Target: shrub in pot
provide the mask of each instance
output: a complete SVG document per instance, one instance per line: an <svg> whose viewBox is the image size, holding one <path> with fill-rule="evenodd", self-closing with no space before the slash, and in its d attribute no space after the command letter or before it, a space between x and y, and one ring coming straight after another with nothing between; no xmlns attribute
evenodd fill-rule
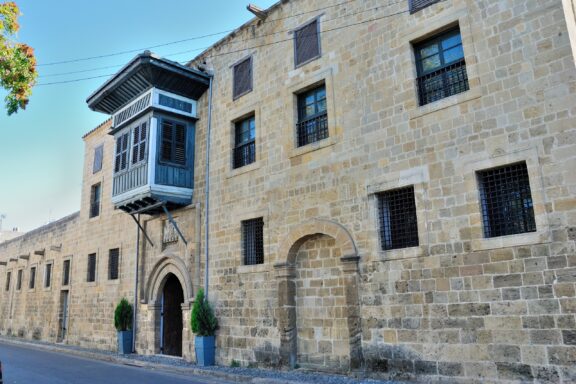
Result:
<svg viewBox="0 0 576 384"><path fill-rule="evenodd" d="M132 322L133 312L132 305L123 297L116 307L114 315L114 324L117 331L118 339L118 352L122 354L127 354L132 352L132 342L133 338L132 327Z"/></svg>
<svg viewBox="0 0 576 384"><path fill-rule="evenodd" d="M215 332L218 328L218 322L209 303L205 298L203 289L199 289L197 293L191 315L191 329L196 334L195 339L195 343L196 361L198 365L205 366L210 366L215 364Z"/></svg>

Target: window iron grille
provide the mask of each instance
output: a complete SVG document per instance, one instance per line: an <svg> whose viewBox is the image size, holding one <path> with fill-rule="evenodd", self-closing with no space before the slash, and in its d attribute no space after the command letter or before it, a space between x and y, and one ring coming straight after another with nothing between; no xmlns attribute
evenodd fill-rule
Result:
<svg viewBox="0 0 576 384"><path fill-rule="evenodd" d="M237 64L233 68L233 98L236 99L245 94L252 91L253 83L253 78L252 59L253 58L249 57Z"/></svg>
<svg viewBox="0 0 576 384"><path fill-rule="evenodd" d="M411 186L380 193L377 195L378 201L379 231L382 250L389 250L419 246L417 222L417 218L413 186Z"/></svg>
<svg viewBox="0 0 576 384"><path fill-rule="evenodd" d="M11 272L7 272L6 281L5 290L8 291L9 291L10 287L11 279Z"/></svg>
<svg viewBox="0 0 576 384"><path fill-rule="evenodd" d="M21 289L23 273L23 270L18 270L17 280L17 284L16 289L19 290Z"/></svg>
<svg viewBox="0 0 576 384"><path fill-rule="evenodd" d="M253 116L235 123L235 144L233 156L233 168L238 168L255 162L255 117Z"/></svg>
<svg viewBox="0 0 576 384"><path fill-rule="evenodd" d="M242 221L242 232L243 248L242 246L243 253L244 265L249 265L264 264L263 227L264 225L263 218L258 218L256 219Z"/></svg>
<svg viewBox="0 0 576 384"><path fill-rule="evenodd" d="M319 22L317 19L302 27L294 32L295 67L298 67L320 57L321 53L320 46L320 41Z"/></svg>
<svg viewBox="0 0 576 384"><path fill-rule="evenodd" d="M95 281L96 267L96 254L94 253L88 255L87 276L87 282L93 282Z"/></svg>
<svg viewBox="0 0 576 384"><path fill-rule="evenodd" d="M469 87L465 61L462 59L460 61L423 76L417 79L419 100L421 106L428 104L441 99L467 91Z"/></svg>
<svg viewBox="0 0 576 384"><path fill-rule="evenodd" d="M93 185L91 188L90 211L90 218L96 217L99 216L100 206L101 184L100 183Z"/></svg>
<svg viewBox="0 0 576 384"><path fill-rule="evenodd" d="M298 140L298 145L299 147L307 145L311 143L319 141L324 139L328 137L328 117L326 112L324 114L302 121L297 124Z"/></svg>
<svg viewBox="0 0 576 384"><path fill-rule="evenodd" d="M31 267L30 272L29 289L34 289L35 287L36 271L36 267Z"/></svg>
<svg viewBox="0 0 576 384"><path fill-rule="evenodd" d="M114 280L118 279L119 273L119 255L120 251L118 247L114 249L110 249L109 251L108 268L108 279L110 280Z"/></svg>
<svg viewBox="0 0 576 384"><path fill-rule="evenodd" d="M63 276L62 285L64 286L68 286L70 281L70 260L65 260L63 263Z"/></svg>
<svg viewBox="0 0 576 384"><path fill-rule="evenodd" d="M477 172L480 189L480 197L484 234L486 238L517 234L536 231L536 226L527 168L525 163L518 163L496 168Z"/></svg>
<svg viewBox="0 0 576 384"><path fill-rule="evenodd" d="M328 121L326 101L326 93L325 84L298 95L298 112L297 135L297 143L299 147L327 138L329 134L328 127Z"/></svg>

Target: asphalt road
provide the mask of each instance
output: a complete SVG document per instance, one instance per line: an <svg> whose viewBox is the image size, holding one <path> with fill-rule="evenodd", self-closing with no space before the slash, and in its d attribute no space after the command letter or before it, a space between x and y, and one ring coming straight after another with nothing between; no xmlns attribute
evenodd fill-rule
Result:
<svg viewBox="0 0 576 384"><path fill-rule="evenodd" d="M97 383L114 384L162 384L166 383L175 384L231 384L230 382L195 376L187 376L156 371L143 368L114 364L106 362L91 360L59 353L19 346L0 344L0 360L2 364L2 369L4 384L93 384Z"/></svg>

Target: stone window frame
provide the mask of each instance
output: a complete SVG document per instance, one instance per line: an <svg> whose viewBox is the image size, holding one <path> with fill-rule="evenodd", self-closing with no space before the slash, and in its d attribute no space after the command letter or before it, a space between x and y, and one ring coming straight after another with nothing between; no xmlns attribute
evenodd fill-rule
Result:
<svg viewBox="0 0 576 384"><path fill-rule="evenodd" d="M262 148L263 150L262 139L264 136L262 131L265 127L261 123L261 114L260 103L234 108L230 113L229 138L228 148L225 149L229 157L228 162L228 170L226 178L230 178L257 170L262 167ZM255 123L255 128L256 132L255 137L255 161L252 163L238 168L234 168L234 162L233 155L235 144L236 123L249 117L254 115Z"/></svg>
<svg viewBox="0 0 576 384"><path fill-rule="evenodd" d="M293 158L331 146L335 145L338 141L338 121L336 111L336 97L334 91L334 87L335 83L332 68L328 68L306 78L306 80L301 80L288 85L286 94L285 105L292 106L291 112L288 116L287 123L291 125L287 132L291 132L292 136L288 150L288 157ZM326 91L326 98L328 121L328 138L300 147L298 147L297 127L298 119L298 94L317 87L324 84Z"/></svg>
<svg viewBox="0 0 576 384"><path fill-rule="evenodd" d="M47 291L51 290L53 285L54 285L54 260L49 260L44 263L44 269L43 273L42 286L43 290ZM46 286L47 266L51 264L51 272L50 285Z"/></svg>
<svg viewBox="0 0 576 384"><path fill-rule="evenodd" d="M429 255L429 202L427 189L427 185L429 181L429 172L427 166L422 166L388 174L380 178L372 180L367 187L368 209L369 217L367 229L372 243L370 247L377 256L378 261L396 260L419 257L425 257ZM383 250L379 233L379 219L378 194L384 192L409 186L413 186L416 211L419 245L412 247L387 250Z"/></svg>
<svg viewBox="0 0 576 384"><path fill-rule="evenodd" d="M73 272L72 274L73 266L72 256L70 255L71 256L64 257L61 264L62 266L62 272L60 280L61 287L71 287L73 278ZM68 284L64 285L64 263L65 261L69 261L69 269ZM52 272L52 279L54 282L54 269Z"/></svg>
<svg viewBox="0 0 576 384"><path fill-rule="evenodd" d="M426 19L426 23L419 23L409 29L405 37L410 63L404 66L404 74L407 81L411 82L412 96L410 103L405 105L410 120L460 104L481 97L483 93L480 82L479 67L470 17L467 8L448 8L443 10L437 15ZM417 82L418 74L414 46L421 42L439 35L456 27L459 28L464 52L469 90L422 106L419 105Z"/></svg>
<svg viewBox="0 0 576 384"><path fill-rule="evenodd" d="M242 247L238 247L239 252L234 257L238 260L239 264L236 271L237 274L257 273L270 272L273 266L273 262L270 243L269 216L269 210L267 209L253 210L245 210L232 215L236 221L234 230L237 235L238 243L241 244L242 240L242 222L248 220L259 218L262 218L264 223L263 228L263 237L264 261L262 264L246 265L244 263Z"/></svg>
<svg viewBox="0 0 576 384"><path fill-rule="evenodd" d="M27 290L32 292L36 290L38 279L38 263L34 263L29 265L29 272L27 281L28 285L27 286ZM34 285L33 287L30 287L32 271L32 268L35 268Z"/></svg>
<svg viewBox="0 0 576 384"><path fill-rule="evenodd" d="M463 158L457 171L464 175L464 180L466 187L467 202L471 233L471 251L478 251L488 250L518 246L549 243L551 241L548 216L546 210L547 199L545 193L543 182L543 175L537 147L525 147L512 149L507 152L500 148L496 148L491 156L486 154L470 155ZM488 238L484 237L480 196L480 184L476 172L520 162L525 162L527 167L536 225L536 232L531 232Z"/></svg>

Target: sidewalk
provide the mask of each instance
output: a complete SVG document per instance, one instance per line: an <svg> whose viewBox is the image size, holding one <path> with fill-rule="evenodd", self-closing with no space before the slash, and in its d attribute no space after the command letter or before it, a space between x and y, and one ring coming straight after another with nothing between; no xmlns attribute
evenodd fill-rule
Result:
<svg viewBox="0 0 576 384"><path fill-rule="evenodd" d="M270 384L314 383L319 384L400 384L398 382L369 379L356 379L344 376L299 371L280 371L268 369L244 368L236 368L219 366L209 367L200 367L182 359L158 355L139 355L135 354L125 355L120 355L114 352L90 349L74 346L21 339L12 337L0 336L0 343L25 346L48 351L73 355L89 359L98 360L155 370L168 372L209 377L241 383Z"/></svg>

